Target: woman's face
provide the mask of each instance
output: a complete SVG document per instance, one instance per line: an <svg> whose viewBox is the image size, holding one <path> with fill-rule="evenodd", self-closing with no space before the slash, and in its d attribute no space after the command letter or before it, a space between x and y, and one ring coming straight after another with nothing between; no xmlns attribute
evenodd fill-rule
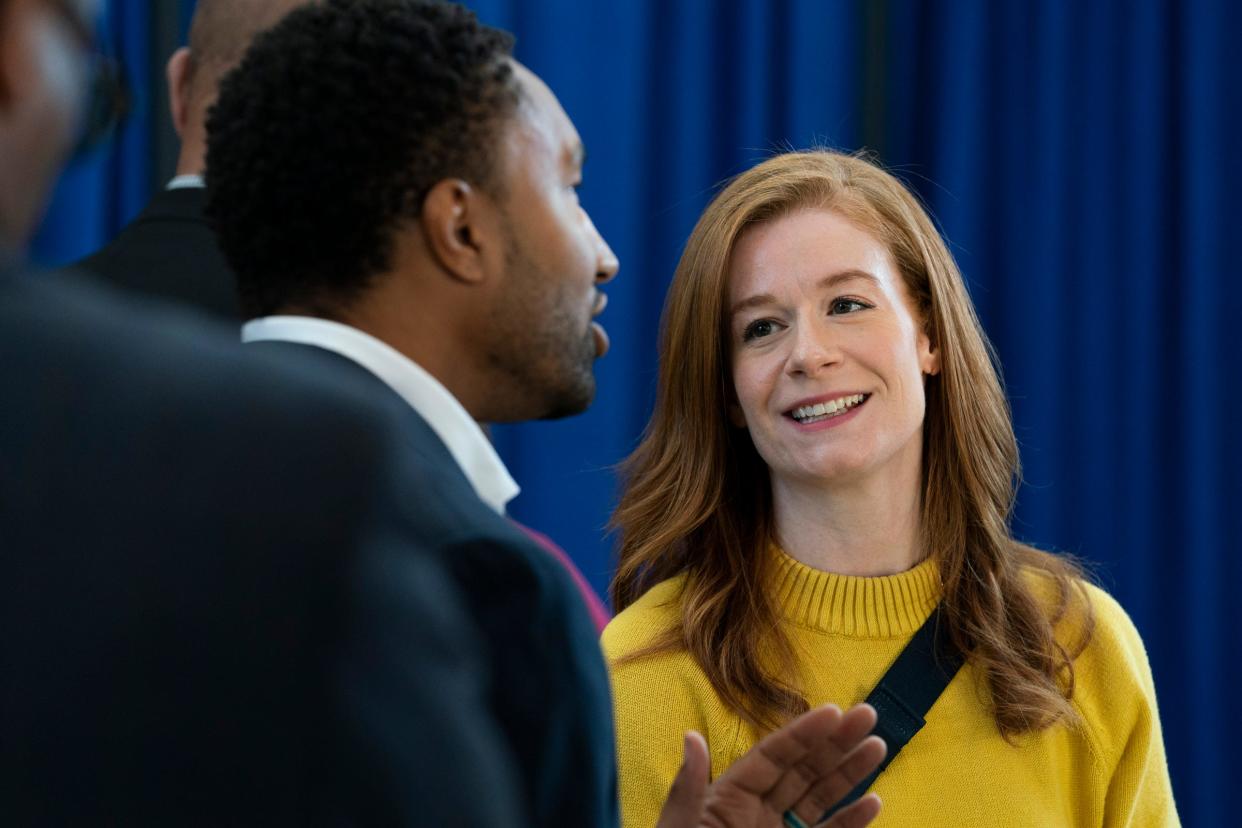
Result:
<svg viewBox="0 0 1242 828"><path fill-rule="evenodd" d="M912 309L905 286L887 247L834 211L807 209L748 228L738 239L731 258L728 305L733 379L737 400L730 413L734 423L747 428L758 452L770 469L774 487L847 484L880 474L894 481L919 479L925 404L923 375L939 371L938 357Z"/></svg>

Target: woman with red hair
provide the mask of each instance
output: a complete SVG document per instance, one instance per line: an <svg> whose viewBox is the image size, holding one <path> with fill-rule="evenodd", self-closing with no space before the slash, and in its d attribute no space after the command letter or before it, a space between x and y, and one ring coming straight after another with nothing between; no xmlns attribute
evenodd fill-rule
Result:
<svg viewBox="0 0 1242 828"><path fill-rule="evenodd" d="M682 734L691 727L706 734L717 774L767 732L810 706L831 702L846 707L865 699L925 624L952 665L917 731L870 787L885 803L880 821L898 825L1163 825L1176 823L1151 674L1141 639L1123 610L1067 560L1021 544L1009 532L1020 463L1011 418L995 363L954 260L920 203L898 180L865 159L832 151L781 154L742 174L713 200L689 240L666 302L658 403L644 439L625 467L625 490L614 519L621 532L620 566L611 590L618 616L603 635L615 686L624 825L651 825L678 766Z"/></svg>

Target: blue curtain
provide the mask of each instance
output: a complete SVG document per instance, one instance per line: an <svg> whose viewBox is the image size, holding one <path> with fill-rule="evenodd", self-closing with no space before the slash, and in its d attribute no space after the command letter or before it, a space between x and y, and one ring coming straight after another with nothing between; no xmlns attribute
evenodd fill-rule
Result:
<svg viewBox="0 0 1242 828"><path fill-rule="evenodd" d="M1133 617L1151 654L1179 808L1187 825L1225 825L1227 784L1238 779L1230 747L1242 740L1242 717L1229 689L1239 683L1242 612L1230 597L1242 573L1237 553L1242 535L1242 443L1229 417L1239 409L1242 349L1232 328L1242 317L1242 288L1234 253L1242 221L1242 169L1233 146L1241 128L1242 77L1236 60L1242 41L1242 14L1233 2L976 3L893 6L886 18L885 161L907 171L950 237L1004 366L1026 471L1015 531L1032 542L1084 556Z"/></svg>
<svg viewBox="0 0 1242 828"><path fill-rule="evenodd" d="M473 2L483 19L517 33L517 55L550 83L577 124L589 151L583 200L623 262L605 317L615 348L599 365L597 402L582 418L498 429L497 442L524 489L513 512L566 546L601 590L612 567L612 545L601 535L616 496L614 465L634 447L653 401L658 313L681 246L718 183L776 149L820 143L850 149L867 146L921 194L949 238L1003 364L1026 469L1014 530L1027 541L1082 556L1133 617L1150 649L1178 806L1187 825L1223 825L1234 761L1225 747L1242 742L1242 714L1230 698L1242 654L1242 609L1229 597L1242 578L1238 539L1242 534L1242 446L1228 416L1239 409L1242 349L1228 327L1242 320L1242 286L1227 244L1242 228L1242 173L1235 144L1241 132L1240 8L1229 0L1056 2L644 2L600 4Z"/></svg>
<svg viewBox="0 0 1242 828"><path fill-rule="evenodd" d="M1242 609L1229 595L1242 580L1237 538L1242 535L1242 445L1228 418L1238 409L1241 347L1228 330L1242 319L1242 289L1228 243L1242 228L1242 167L1239 163L1242 10L1230 0L849 2L821 0L639 0L588 4L575 0L480 0L469 3L484 20L518 34L517 56L548 81L574 119L589 150L583 200L623 262L604 318L615 347L599 364L595 406L582 417L496 429L496 442L523 488L513 513L566 547L601 592L612 568L612 541L602 534L616 496L615 464L633 449L652 405L660 305L679 252L696 218L720 182L778 149L816 144L873 150L921 194L949 238L1004 367L1027 472L1014 531L1028 541L1083 556L1133 617L1150 649L1179 809L1187 825L1227 825L1232 744L1242 743L1242 715L1229 696L1240 680ZM66 175L36 248L45 261L67 261L98 246L138 209L157 182L150 167L151 96L162 93L154 75L147 3L115 0L108 11L109 30L136 92L136 114L113 143Z"/></svg>

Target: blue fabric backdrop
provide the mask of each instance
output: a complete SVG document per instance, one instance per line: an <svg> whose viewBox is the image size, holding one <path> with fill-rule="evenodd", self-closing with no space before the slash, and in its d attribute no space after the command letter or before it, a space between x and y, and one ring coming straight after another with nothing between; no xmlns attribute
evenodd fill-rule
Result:
<svg viewBox="0 0 1242 828"><path fill-rule="evenodd" d="M35 259L49 265L75 260L101 246L142 208L155 185L151 148L153 96L163 94L159 78L153 76L149 3L138 0L114 0L106 6L99 29L101 48L121 64L130 99L129 114L108 142L71 162L53 194L44 223L33 241L31 252Z"/></svg>
<svg viewBox="0 0 1242 828"><path fill-rule="evenodd" d="M1242 319L1242 288L1233 252L1242 223L1242 167L1232 146L1240 131L1242 16L1235 2L978 3L919 5L919 13L890 14L887 25L885 160L908 170L950 237L1005 369L1026 471L1015 527L1020 536L1094 560L1101 581L1131 613L1146 642L1153 665L1179 809L1187 826L1236 823L1226 814L1228 783L1240 780L1229 748L1242 741L1242 716L1229 688L1238 686L1242 612L1231 596L1242 575L1238 554L1242 528L1242 445L1230 415L1239 409L1242 353L1234 326Z"/></svg>
<svg viewBox="0 0 1242 828"><path fill-rule="evenodd" d="M1234 144L1240 134L1242 13L1232 0L1052 2L830 2L818 0L678 0L584 3L579 0L480 0L471 4L484 20L518 34L517 56L550 82L590 149L583 200L623 262L605 317L615 347L599 365L597 403L581 418L496 429L496 441L524 490L512 511L565 546L603 592L613 556L603 530L617 491L613 467L635 444L652 402L659 314L667 282L694 219L722 180L778 149L821 143L844 148L869 146L921 193L952 243L1004 365L1026 469L1015 529L1023 539L1084 556L1133 617L1152 655L1178 806L1187 825L1226 825L1235 761L1226 748L1242 742L1242 717L1229 689L1239 686L1242 610L1231 596L1242 575L1237 539L1242 533L1242 446L1229 415L1238 410L1241 348L1230 326L1242 319L1242 289L1230 242L1242 229L1242 171ZM149 97L155 93L144 3L123 0L112 5L108 20L137 90L137 115L116 143L67 175L38 244L43 259L60 262L92 249L133 214L163 171L151 171Z"/></svg>

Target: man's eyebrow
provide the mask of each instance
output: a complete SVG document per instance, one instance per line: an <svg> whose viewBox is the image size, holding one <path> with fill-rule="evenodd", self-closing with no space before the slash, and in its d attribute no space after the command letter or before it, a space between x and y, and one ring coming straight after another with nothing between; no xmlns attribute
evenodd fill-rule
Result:
<svg viewBox="0 0 1242 828"><path fill-rule="evenodd" d="M880 285L879 279L869 272L857 269L850 269L826 275L817 282L817 287L824 289L835 287L843 283L855 280L862 280L868 282L877 287ZM730 318L743 311L776 303L777 299L772 294L764 293L750 296L734 304L730 309Z"/></svg>

